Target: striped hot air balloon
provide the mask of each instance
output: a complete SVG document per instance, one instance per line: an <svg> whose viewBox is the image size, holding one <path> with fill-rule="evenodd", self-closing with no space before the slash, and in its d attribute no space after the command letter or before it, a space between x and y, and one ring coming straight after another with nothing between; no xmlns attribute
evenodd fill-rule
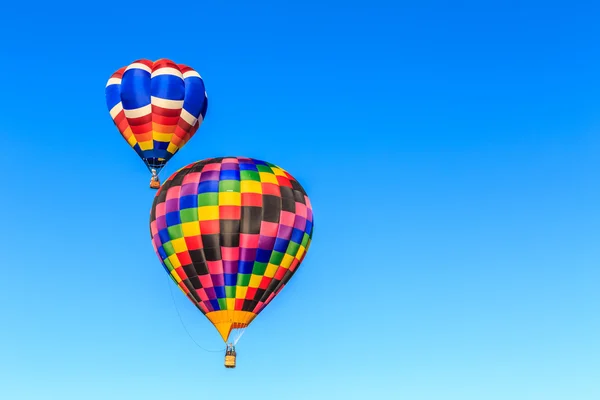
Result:
<svg viewBox="0 0 600 400"><path fill-rule="evenodd" d="M107 106L111 116L120 133L152 172L151 187L159 188L158 174L165 165L193 136L203 121L206 114L208 102L204 83L199 73L190 67L163 58L154 62L146 59L140 59L116 71L109 79L105 90Z"/></svg>

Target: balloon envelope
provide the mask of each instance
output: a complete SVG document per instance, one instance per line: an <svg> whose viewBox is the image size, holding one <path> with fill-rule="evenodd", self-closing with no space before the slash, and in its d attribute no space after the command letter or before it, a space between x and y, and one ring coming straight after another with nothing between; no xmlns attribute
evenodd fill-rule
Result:
<svg viewBox="0 0 600 400"><path fill-rule="evenodd" d="M264 309L289 281L303 260L310 245L313 231L313 215L310 200L301 185L286 171L268 162L242 157L225 157L208 159L191 164L174 173L157 192L151 209L150 228L153 247L166 270L182 291L215 326L226 342L232 329L245 328Z"/></svg>
<svg viewBox="0 0 600 400"><path fill-rule="evenodd" d="M142 58L115 72L108 80L105 91L107 106L111 116L120 133L148 167L160 171L169 160L191 139L203 121L206 114L208 103L204 83L199 73L187 66L163 58L155 62Z"/></svg>

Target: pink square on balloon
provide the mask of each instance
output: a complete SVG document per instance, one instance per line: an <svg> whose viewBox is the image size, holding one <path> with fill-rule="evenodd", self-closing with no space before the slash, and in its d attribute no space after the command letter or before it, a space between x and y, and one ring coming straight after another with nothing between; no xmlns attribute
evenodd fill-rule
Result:
<svg viewBox="0 0 600 400"><path fill-rule="evenodd" d="M182 185L193 183L197 183L196 184L200 182L200 177L201 173L199 172L194 172L186 175L185 176L182 182Z"/></svg>
<svg viewBox="0 0 600 400"><path fill-rule="evenodd" d="M204 275L200 275L198 276L201 284L203 288L208 288L213 286L211 276L208 274Z"/></svg>
<svg viewBox="0 0 600 400"><path fill-rule="evenodd" d="M179 186L171 186L167 192L166 199L167 201L173 199L178 199L180 195L180 191L181 187Z"/></svg>
<svg viewBox="0 0 600 400"><path fill-rule="evenodd" d="M197 290L197 293L202 301L207 301L209 300L207 295L205 291L206 290L199 289L201 290Z"/></svg>
<svg viewBox="0 0 600 400"><path fill-rule="evenodd" d="M296 214L302 217L306 218L307 216L307 209L306 205L298 202L296 202L295 205L295 210Z"/></svg>
<svg viewBox="0 0 600 400"><path fill-rule="evenodd" d="M263 236L276 237L279 226L279 224L274 222L272 222L262 221L261 223L260 234Z"/></svg>
<svg viewBox="0 0 600 400"><path fill-rule="evenodd" d="M205 165L202 170L203 174L204 172L215 171L220 171L221 164L217 163L211 163Z"/></svg>
<svg viewBox="0 0 600 400"><path fill-rule="evenodd" d="M248 249L254 249L258 247L259 239L259 234L247 234L241 233L240 236L240 247Z"/></svg>
<svg viewBox="0 0 600 400"><path fill-rule="evenodd" d="M215 275L222 274L223 272L223 266L221 261L207 261L208 269L210 274Z"/></svg>
<svg viewBox="0 0 600 400"><path fill-rule="evenodd" d="M240 252L239 247L221 247L221 253L223 262L224 261L235 261L239 260L239 258Z"/></svg>
<svg viewBox="0 0 600 400"><path fill-rule="evenodd" d="M156 217L165 216L166 212L166 203L163 202L156 205Z"/></svg>
<svg viewBox="0 0 600 400"><path fill-rule="evenodd" d="M280 220L280 224L292 227L294 225L295 219L295 214L291 212L287 211L281 211Z"/></svg>

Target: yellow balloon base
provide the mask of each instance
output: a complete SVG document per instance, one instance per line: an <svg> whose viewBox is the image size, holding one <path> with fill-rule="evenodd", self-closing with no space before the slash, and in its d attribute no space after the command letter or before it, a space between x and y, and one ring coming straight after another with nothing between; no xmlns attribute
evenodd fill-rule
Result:
<svg viewBox="0 0 600 400"><path fill-rule="evenodd" d="M248 326L256 316L256 314L252 312L229 310L222 310L218 311L214 311L204 314L216 328L226 343L232 330L235 329L244 328Z"/></svg>

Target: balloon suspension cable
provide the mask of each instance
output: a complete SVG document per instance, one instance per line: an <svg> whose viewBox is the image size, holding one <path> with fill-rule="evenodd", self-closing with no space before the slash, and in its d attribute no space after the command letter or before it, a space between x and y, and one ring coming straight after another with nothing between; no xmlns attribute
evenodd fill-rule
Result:
<svg viewBox="0 0 600 400"><path fill-rule="evenodd" d="M190 333L185 324L176 303L174 294L171 286L171 280L167 275L167 282L173 303L180 321L182 326L187 334L190 338L196 345L199 348L207 352L222 352L225 350L223 349L215 350L207 349L200 345L194 338Z"/></svg>
<svg viewBox="0 0 600 400"><path fill-rule="evenodd" d="M163 171L166 164L159 167L157 166L152 166L149 164L147 159L144 159L146 167L148 170L148 171L152 173L153 168L156 172L156 176L159 177L160 177L160 175Z"/></svg>
<svg viewBox="0 0 600 400"><path fill-rule="evenodd" d="M236 335L234 340L233 341L233 346L236 346L238 342L241 338L245 332L245 328L239 328L241 329L237 329L237 335Z"/></svg>

